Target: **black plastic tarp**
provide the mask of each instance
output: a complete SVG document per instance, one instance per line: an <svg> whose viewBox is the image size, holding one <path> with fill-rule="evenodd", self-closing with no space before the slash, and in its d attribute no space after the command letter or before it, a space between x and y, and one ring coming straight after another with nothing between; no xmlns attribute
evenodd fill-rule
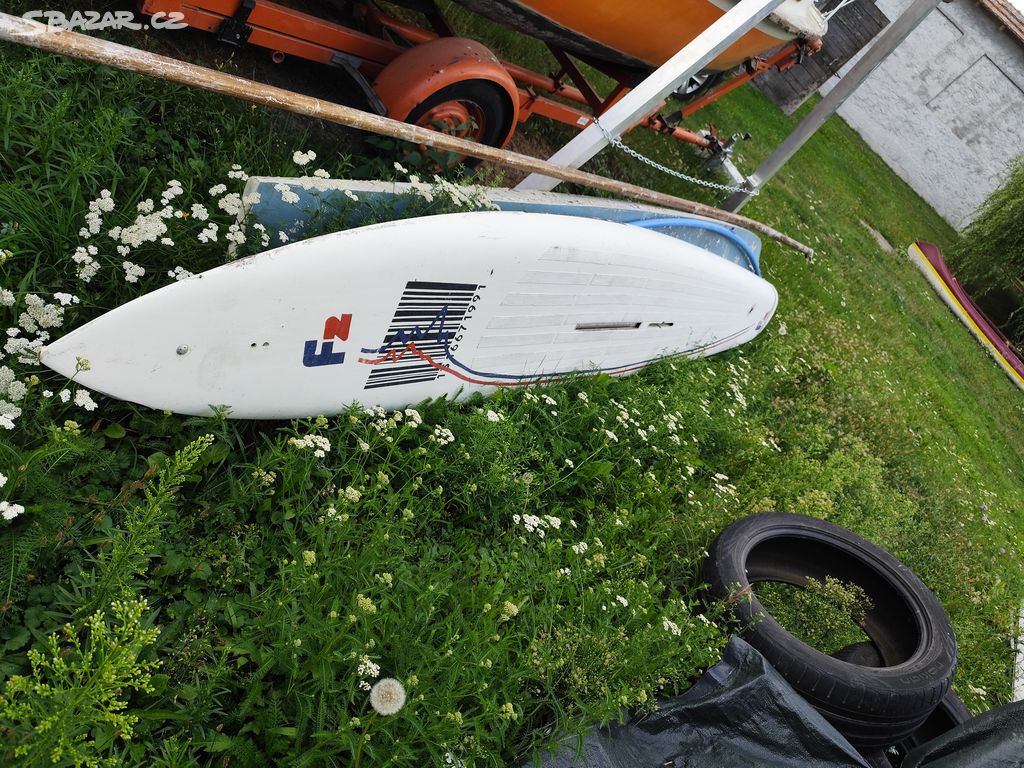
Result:
<svg viewBox="0 0 1024 768"><path fill-rule="evenodd" d="M968 720L912 750L903 761L901 768L1018 768L1024 765L1024 702L1015 702L991 710Z"/></svg>
<svg viewBox="0 0 1024 768"><path fill-rule="evenodd" d="M660 700L656 712L634 718L626 724L593 729L585 737L580 751L576 741L540 758L542 768L765 768L867 768L867 763L836 729L820 715L745 641L733 636L724 651L722 661L710 669L683 695Z"/></svg>

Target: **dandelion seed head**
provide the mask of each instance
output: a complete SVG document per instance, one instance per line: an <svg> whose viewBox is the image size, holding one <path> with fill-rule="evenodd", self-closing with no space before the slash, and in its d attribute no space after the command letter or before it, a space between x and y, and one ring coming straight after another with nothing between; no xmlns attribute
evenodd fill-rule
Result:
<svg viewBox="0 0 1024 768"><path fill-rule="evenodd" d="M406 692L403 685L397 680L393 678L383 678L371 687L370 696L370 704L376 712L383 716L395 715L403 707L406 701Z"/></svg>

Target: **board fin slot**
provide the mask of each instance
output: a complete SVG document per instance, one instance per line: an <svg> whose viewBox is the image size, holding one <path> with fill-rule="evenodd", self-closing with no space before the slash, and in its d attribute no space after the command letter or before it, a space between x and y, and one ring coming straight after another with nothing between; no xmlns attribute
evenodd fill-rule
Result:
<svg viewBox="0 0 1024 768"><path fill-rule="evenodd" d="M574 330L581 331L597 331L638 329L642 324L639 322L606 322L602 323L577 323Z"/></svg>
<svg viewBox="0 0 1024 768"><path fill-rule="evenodd" d="M674 322L654 322L648 324L648 327L657 328L663 328L670 327L674 326Z"/></svg>

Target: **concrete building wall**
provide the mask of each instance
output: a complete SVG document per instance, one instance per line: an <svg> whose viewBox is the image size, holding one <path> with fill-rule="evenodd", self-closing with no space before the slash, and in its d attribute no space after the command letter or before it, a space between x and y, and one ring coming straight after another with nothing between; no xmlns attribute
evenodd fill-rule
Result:
<svg viewBox="0 0 1024 768"><path fill-rule="evenodd" d="M971 221L983 200L1008 177L1008 162L1024 152L1024 44L1002 29L990 14L967 0L940 4L888 59L880 65L838 111L878 154L950 223L959 229ZM897 18L910 0L877 0L878 7L891 19ZM834 78L820 89L825 92L838 80ZM841 78L852 62L838 72Z"/></svg>

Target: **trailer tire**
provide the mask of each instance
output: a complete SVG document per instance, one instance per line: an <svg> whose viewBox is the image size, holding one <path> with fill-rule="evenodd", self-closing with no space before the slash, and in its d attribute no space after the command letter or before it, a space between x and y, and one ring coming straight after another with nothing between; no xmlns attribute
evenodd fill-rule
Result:
<svg viewBox="0 0 1024 768"><path fill-rule="evenodd" d="M446 86L415 106L403 120L420 126L435 128L491 146L500 147L512 130L515 118L506 92L496 83L486 80L464 80ZM464 116L469 119L469 124L463 127L455 123Z"/></svg>
<svg viewBox="0 0 1024 768"><path fill-rule="evenodd" d="M956 643L951 623L941 604L913 572L880 547L836 525L810 517L783 513L765 513L744 518L727 527L712 545L701 572L711 598L724 601L745 629L745 636L800 694L856 746L867 750L892 745L909 736L926 721L950 689L957 658ZM828 575L862 587L873 604L862 626L881 656L884 666L871 667L833 658L798 640L765 611L751 585L771 580L803 587L810 577L821 581Z"/></svg>

